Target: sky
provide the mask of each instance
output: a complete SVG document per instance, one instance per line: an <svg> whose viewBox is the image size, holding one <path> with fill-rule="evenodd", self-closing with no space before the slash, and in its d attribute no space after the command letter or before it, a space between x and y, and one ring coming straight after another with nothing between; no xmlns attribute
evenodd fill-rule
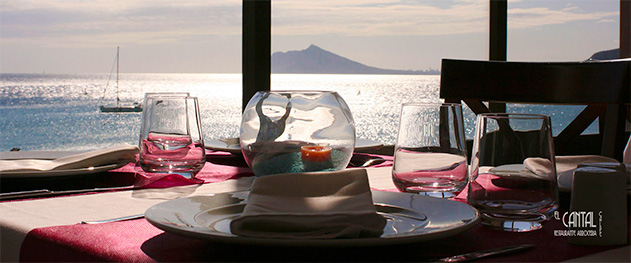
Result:
<svg viewBox="0 0 631 263"><path fill-rule="evenodd" d="M120 46L120 71L126 73L241 73L241 22L242 0L30 0L1 0L0 5L0 73L110 73L116 52L116 47ZM272 53L306 49L311 44L364 64L381 68L410 70L439 69L441 58L488 59L488 0L272 0ZM597 51L617 48L619 44L619 0L509 0L508 60L521 61L578 61L586 59Z"/></svg>

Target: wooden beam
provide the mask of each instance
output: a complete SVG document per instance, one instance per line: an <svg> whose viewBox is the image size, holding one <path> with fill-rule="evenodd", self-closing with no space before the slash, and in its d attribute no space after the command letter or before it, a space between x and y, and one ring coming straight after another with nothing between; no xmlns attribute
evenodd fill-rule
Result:
<svg viewBox="0 0 631 263"><path fill-rule="evenodd" d="M271 0L243 0L242 47L242 109L244 109L252 96L258 91L270 90L271 58Z"/></svg>
<svg viewBox="0 0 631 263"><path fill-rule="evenodd" d="M598 118L607 108L607 104L590 104L571 122L557 135L554 141L556 147L558 152L558 149L566 148L568 144L572 143L572 140L576 138ZM600 129L600 134L604 133L604 129Z"/></svg>
<svg viewBox="0 0 631 263"><path fill-rule="evenodd" d="M619 39L620 45L620 58L631 58L631 0L620 0L620 41Z"/></svg>
<svg viewBox="0 0 631 263"><path fill-rule="evenodd" d="M490 11L489 18L490 16L489 53L489 59L494 60L507 61L507 13L508 7L507 0L490 0Z"/></svg>
<svg viewBox="0 0 631 263"><path fill-rule="evenodd" d="M489 16L490 20L489 37L489 60L507 61L507 17L508 7L507 0L490 0L490 11ZM489 103L489 107L492 112L506 112L506 103Z"/></svg>

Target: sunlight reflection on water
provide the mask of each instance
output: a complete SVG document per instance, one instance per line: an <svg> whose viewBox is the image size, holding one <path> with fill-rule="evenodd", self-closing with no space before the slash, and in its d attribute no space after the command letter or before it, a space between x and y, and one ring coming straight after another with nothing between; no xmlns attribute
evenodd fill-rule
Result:
<svg viewBox="0 0 631 263"><path fill-rule="evenodd" d="M137 144L140 125L140 113L104 114L99 112L99 105L115 103L115 88L108 74L50 75L24 74L0 74L0 152L16 147L26 150L85 150L101 148L121 143ZM392 145L395 141L401 103L412 101L439 102L439 76L405 75L342 75L272 74L272 90L336 90L348 103L356 123L358 138L369 139ZM170 91L186 91L199 98L203 127L206 139L238 137L241 114L241 74L121 74L120 95L122 101L141 102L145 92ZM567 119L576 115L583 108L574 106L566 107L544 107L540 109L545 114L552 115L553 131L559 132L566 124ZM472 137L474 126L474 115L465 108L465 127L468 139ZM529 106L508 107L513 111L527 112L533 109ZM594 132L596 128L592 127L589 131Z"/></svg>

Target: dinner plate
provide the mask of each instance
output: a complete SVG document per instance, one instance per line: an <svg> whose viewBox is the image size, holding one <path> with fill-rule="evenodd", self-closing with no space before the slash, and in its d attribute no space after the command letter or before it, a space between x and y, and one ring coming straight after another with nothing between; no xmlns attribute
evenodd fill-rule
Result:
<svg viewBox="0 0 631 263"><path fill-rule="evenodd" d="M72 169L58 170L36 171L14 171L0 172L0 179L29 178L43 178L52 177L71 176L85 174L91 174L103 172L119 168L127 164L129 162L120 162L122 163L117 163L91 167ZM15 151L13 152L4 152L0 153L0 160L38 159L45 160L51 160L80 153L83 151Z"/></svg>
<svg viewBox="0 0 631 263"><path fill-rule="evenodd" d="M508 175L519 174L524 168L523 164L511 164L509 165L503 165L496 167L490 167L486 166L484 167L480 167L479 173L484 173L489 172L495 174ZM570 170L562 172L557 172L557 179L558 191L561 193L571 193L572 189L573 178L575 169ZM627 176L629 177L628 182L631 178L631 166L627 165L626 168L627 172ZM631 185L628 184L627 187L628 188L627 193L631 195Z"/></svg>
<svg viewBox="0 0 631 263"><path fill-rule="evenodd" d="M240 145L239 142L239 138L224 138L226 139L206 140L204 141L205 148L213 150L224 151L232 153L241 153Z"/></svg>
<svg viewBox="0 0 631 263"><path fill-rule="evenodd" d="M480 167L480 173L489 172L494 174L509 175L518 174L522 171L524 166L521 164L513 164L509 165L504 165L496 167ZM557 172L557 180L558 188L559 192L564 193L569 193L572 191L572 187L574 172L575 168L571 170L562 172ZM627 181L628 183L631 179L631 166L626 164L626 174L628 178ZM627 185L628 190L628 194L631 194L631 185Z"/></svg>
<svg viewBox="0 0 631 263"><path fill-rule="evenodd" d="M371 238L331 239L293 239L245 237L233 235L230 231L230 222L242 213L243 209L247 203L248 191L237 192L194 196L167 201L150 207L145 213L146 219L155 226L167 232L190 237L226 243L240 244L278 246L362 246L385 245L434 240L456 235L472 228L479 222L479 212L467 204L454 201L408 193L401 193L377 191L372 192L376 210L388 220L382 236Z"/></svg>
<svg viewBox="0 0 631 263"><path fill-rule="evenodd" d="M242 152L241 151L239 142L239 138L226 138L224 139L206 140L204 144L205 144L205 148L212 150L224 151L238 154ZM383 146L383 144L375 141L364 139L356 139L355 150L361 150L376 149Z"/></svg>
<svg viewBox="0 0 631 263"><path fill-rule="evenodd" d="M574 172L575 169L574 169L567 171L558 173L557 175L558 179L559 191L562 192L566 192L568 193L572 191L572 187ZM631 184L629 184L629 181L631 181L631 165L627 164L625 164L627 180L627 194L631 196Z"/></svg>
<svg viewBox="0 0 631 263"><path fill-rule="evenodd" d="M81 153L86 151L9 151L7 152L0 152L0 160L9 160L30 159L34 159L51 160L63 157Z"/></svg>
<svg viewBox="0 0 631 263"><path fill-rule="evenodd" d="M560 172L557 174L558 188L559 192L571 192L572 188L573 176L574 169L569 171L564 172Z"/></svg>

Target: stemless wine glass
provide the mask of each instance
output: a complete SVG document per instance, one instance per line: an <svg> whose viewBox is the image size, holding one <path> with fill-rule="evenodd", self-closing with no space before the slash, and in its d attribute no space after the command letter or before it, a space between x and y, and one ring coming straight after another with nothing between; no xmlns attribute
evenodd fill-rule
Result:
<svg viewBox="0 0 631 263"><path fill-rule="evenodd" d="M549 116L530 114L502 113L479 114L476 121L476 126L471 165L471 181L468 192L468 203L479 210L481 214L481 222L487 226L508 231L521 232L540 229L545 221L549 220L559 206L553 141Z"/></svg>
<svg viewBox="0 0 631 263"><path fill-rule="evenodd" d="M350 110L344 100L336 92L330 91L260 91L255 94L249 102L243 114L240 131L240 144L244 158L256 176L262 176L283 173L294 173L314 171L330 171L344 169L348 164L354 150L355 140L355 126Z"/></svg>
<svg viewBox="0 0 631 263"><path fill-rule="evenodd" d="M402 107L399 126L395 148L393 172L393 181L399 190L406 192L422 193L426 195L444 198L451 198L463 190L468 181L467 156L463 121L462 108L460 104L442 103L405 103Z"/></svg>
<svg viewBox="0 0 631 263"><path fill-rule="evenodd" d="M143 135L148 133L144 130L149 126L144 125L144 121L150 119L150 116L146 116L154 111L151 109L152 105L151 101L155 97L189 97L191 93L187 92L148 92L144 94L144 98L142 106L143 106L143 111L141 116L141 120L143 124L141 125L140 138L140 145L142 145Z"/></svg>
<svg viewBox="0 0 631 263"><path fill-rule="evenodd" d="M139 163L144 171L158 173L173 173L182 175L188 178L194 177L205 164L205 152L197 97L189 97L187 93L168 93L160 94L152 93L145 96L140 139L140 146Z"/></svg>

